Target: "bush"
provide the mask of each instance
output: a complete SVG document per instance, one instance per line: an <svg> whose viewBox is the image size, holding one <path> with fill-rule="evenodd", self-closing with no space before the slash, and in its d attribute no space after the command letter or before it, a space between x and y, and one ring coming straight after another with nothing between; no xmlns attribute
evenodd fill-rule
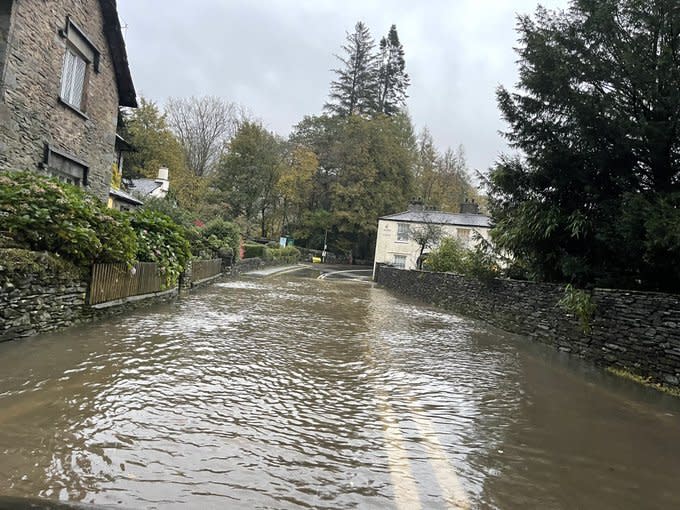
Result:
<svg viewBox="0 0 680 510"><path fill-rule="evenodd" d="M230 248L232 252L237 252L240 246L240 241L241 237L238 225L220 218L215 218L207 223L202 230L202 235L206 240L213 236L219 241L221 241L220 248Z"/></svg>
<svg viewBox="0 0 680 510"><path fill-rule="evenodd" d="M185 269L187 262L191 258L191 253L188 241L184 236L185 230L166 215L150 210L141 209L133 213L131 223L137 233L138 241L137 259L142 262L154 262L158 264L161 275L165 277L166 287L174 286L181 272Z"/></svg>
<svg viewBox="0 0 680 510"><path fill-rule="evenodd" d="M188 229L192 227L197 218L194 213L179 206L171 199L167 197L163 198L153 197L144 197L144 202L143 209L150 210L163 214L171 218L175 223Z"/></svg>
<svg viewBox="0 0 680 510"><path fill-rule="evenodd" d="M473 250L466 249L459 240L452 238L443 238L439 247L428 255L424 265L426 269L439 272L452 272L465 275L473 276L479 279L490 279L498 276L500 269L497 259L489 242L478 238L478 244Z"/></svg>
<svg viewBox="0 0 680 510"><path fill-rule="evenodd" d="M258 258L267 259L267 250L266 246L258 244L246 243L248 244L244 244L244 258Z"/></svg>
<svg viewBox="0 0 680 510"><path fill-rule="evenodd" d="M271 248L267 248L265 254L265 259L275 261L284 261L288 263L295 263L300 259L301 253L298 249L292 246L286 246L288 247Z"/></svg>
<svg viewBox="0 0 680 510"><path fill-rule="evenodd" d="M461 274L465 273L466 266L465 262L466 250L460 241L454 238L446 237L441 240L439 247L428 254L424 266L431 271L440 272L453 272Z"/></svg>
<svg viewBox="0 0 680 510"><path fill-rule="evenodd" d="M108 208L99 200L74 186L30 172L11 172L0 174L0 233L12 239L21 246L34 250L54 252L81 266L89 265L95 262L123 262L131 264L137 251L136 236L126 215Z"/></svg>

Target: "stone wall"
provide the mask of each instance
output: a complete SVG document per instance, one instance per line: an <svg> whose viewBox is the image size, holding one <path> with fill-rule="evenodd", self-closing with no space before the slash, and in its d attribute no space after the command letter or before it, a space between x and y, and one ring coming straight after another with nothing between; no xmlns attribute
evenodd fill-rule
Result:
<svg viewBox="0 0 680 510"><path fill-rule="evenodd" d="M255 257L238 260L233 264L229 270L229 274L232 276L238 276L244 273L257 270L262 268L288 265L296 263L296 260L278 260L266 261L260 258Z"/></svg>
<svg viewBox="0 0 680 510"><path fill-rule="evenodd" d="M87 304L87 297L90 275L67 262L50 254L15 248L0 248L0 341L6 341L35 335L39 333L61 329L72 325L122 313L141 306L175 299L180 292L185 293L209 285L225 276L237 276L243 273L265 267L278 266L296 261L264 261L258 258L246 259L230 267L223 263L223 274L198 282L191 282L191 267L180 278L178 287L160 292L111 301L91 306Z"/></svg>
<svg viewBox="0 0 680 510"><path fill-rule="evenodd" d="M389 289L485 322L510 332L522 335L602 365L622 369L670 386L680 387L680 295L604 289L596 289L590 294L596 310L589 322L590 330L585 332L579 318L557 303L564 295L564 286L509 280L480 281L474 278L451 274L404 270L378 265L375 281Z"/></svg>
<svg viewBox="0 0 680 510"><path fill-rule="evenodd" d="M6 251L0 263L0 341L30 336L43 332L59 329L81 321L86 297L87 283L81 274L74 268L60 266L58 261L48 256L22 250L12 250L11 254L23 257L22 263L12 263Z"/></svg>
<svg viewBox="0 0 680 510"><path fill-rule="evenodd" d="M14 0L12 19L5 69L4 95L0 95L0 169L41 171L47 144L86 163L89 167L88 178L88 189L103 200L108 196L113 160L118 107L118 95L114 69L103 27L103 17L98 0L61 0L48 2L28 0ZM101 54L99 73L88 65L83 113L77 112L60 101L61 79L66 43L58 32L65 27L67 14L92 42ZM0 28L4 22L0 12Z"/></svg>

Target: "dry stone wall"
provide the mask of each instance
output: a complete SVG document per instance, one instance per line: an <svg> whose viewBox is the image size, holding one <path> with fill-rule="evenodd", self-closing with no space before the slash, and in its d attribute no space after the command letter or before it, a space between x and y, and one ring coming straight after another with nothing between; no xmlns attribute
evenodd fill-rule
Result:
<svg viewBox="0 0 680 510"><path fill-rule="evenodd" d="M82 278L67 273L35 272L27 272L19 273L10 271L4 266L0 265L0 341L30 336L43 332L59 329L82 321L87 285Z"/></svg>
<svg viewBox="0 0 680 510"><path fill-rule="evenodd" d="M494 326L529 338L602 365L626 370L660 383L680 387L680 295L605 289L595 289L590 297L596 308L590 322L590 331L584 331L579 318L566 310L558 303L564 295L564 286L511 280L498 280L482 281L473 278L453 274L403 270L379 265L376 272L376 282L400 294L410 296L460 314L479 319Z"/></svg>

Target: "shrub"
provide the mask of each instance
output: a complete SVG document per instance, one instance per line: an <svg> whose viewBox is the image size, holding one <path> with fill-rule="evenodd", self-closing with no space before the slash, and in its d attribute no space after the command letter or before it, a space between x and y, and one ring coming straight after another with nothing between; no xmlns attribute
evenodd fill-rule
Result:
<svg viewBox="0 0 680 510"><path fill-rule="evenodd" d="M220 248L230 248L234 252L238 251L240 244L241 235L240 234L240 228L234 223L219 218L215 218L207 223L202 230L202 235L205 239L209 239L211 236L215 236L216 239L222 242Z"/></svg>
<svg viewBox="0 0 680 510"><path fill-rule="evenodd" d="M194 213L177 205L174 200L167 197L163 198L153 197L145 197L144 202L143 209L150 210L163 214L169 217L177 224L189 228L194 225L194 224L197 219Z"/></svg>
<svg viewBox="0 0 680 510"><path fill-rule="evenodd" d="M131 219L131 224L137 233L138 239L137 259L141 262L154 262L158 264L161 275L165 277L166 286L169 287L175 284L180 274L184 269L191 256L189 244L184 235L186 230L174 222L170 217L152 210L146 210L142 209L134 212Z"/></svg>
<svg viewBox="0 0 680 510"><path fill-rule="evenodd" d="M454 238L446 237L441 240L439 247L428 254L426 261L424 265L427 269L438 272L453 272L461 274L465 274L466 265L465 261L466 251L461 242Z"/></svg>
<svg viewBox="0 0 680 510"><path fill-rule="evenodd" d="M301 253L298 249L293 246L286 246L288 247L271 248L267 248L264 256L266 260L279 261L284 261L288 263L295 263L300 259Z"/></svg>
<svg viewBox="0 0 680 510"><path fill-rule="evenodd" d="M579 319L583 332L587 334L591 331L591 321L596 310L596 306L592 299L591 293L574 287L570 284L565 287L563 297L559 300L558 305L568 312L573 314Z"/></svg>
<svg viewBox="0 0 680 510"><path fill-rule="evenodd" d="M244 258L254 258L258 257L263 259L267 259L267 248L263 245L250 243L246 243L244 246Z"/></svg>
<svg viewBox="0 0 680 510"><path fill-rule="evenodd" d="M100 201L79 188L31 172L11 172L0 174L0 232L26 248L56 253L82 266L97 262L123 262L131 264L137 249L135 235L127 216L108 208Z"/></svg>

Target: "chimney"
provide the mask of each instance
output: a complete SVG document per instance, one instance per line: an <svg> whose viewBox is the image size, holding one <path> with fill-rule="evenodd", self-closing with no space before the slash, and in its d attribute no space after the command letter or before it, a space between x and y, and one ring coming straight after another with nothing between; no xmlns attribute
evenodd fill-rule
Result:
<svg viewBox="0 0 680 510"><path fill-rule="evenodd" d="M479 206L474 200L468 201L468 199L465 199L465 202L460 205L460 213L467 214L480 214Z"/></svg>
<svg viewBox="0 0 680 510"><path fill-rule="evenodd" d="M409 212L420 212L424 211L425 207L424 208L424 203L420 198L412 200L409 204L408 209Z"/></svg>
<svg viewBox="0 0 680 510"><path fill-rule="evenodd" d="M161 185L161 189L164 195L169 191L169 171L167 167L160 167L158 173L158 177L154 180Z"/></svg>

